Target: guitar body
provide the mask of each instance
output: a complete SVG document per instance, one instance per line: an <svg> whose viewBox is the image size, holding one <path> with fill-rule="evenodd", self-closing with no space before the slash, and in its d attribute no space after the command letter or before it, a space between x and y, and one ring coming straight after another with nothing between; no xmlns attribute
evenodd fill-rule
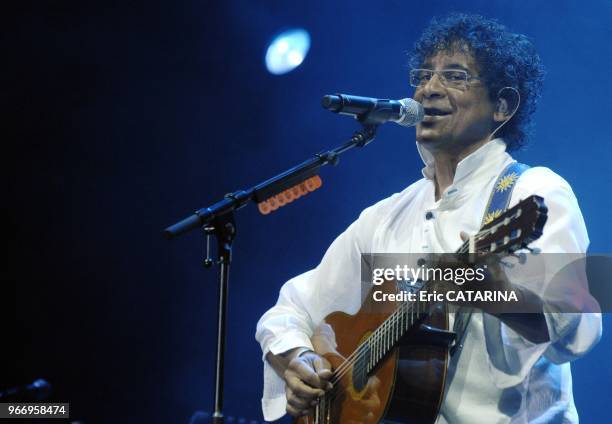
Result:
<svg viewBox="0 0 612 424"><path fill-rule="evenodd" d="M389 352L367 376L367 384L359 380L359 362L355 363L336 384L334 388L338 394L331 399L329 410L323 417L307 416L297 419L300 424L328 423L339 424L392 422L403 423L433 423L437 416L443 396L448 359L448 339L441 341L424 330L427 326L447 331L448 325L447 309L441 304L429 310L429 315L402 337L395 348ZM329 360L335 370L387 319L393 309L391 302L374 302L370 293L358 313L354 315L338 312L327 316L320 332L312 338L315 351Z"/></svg>

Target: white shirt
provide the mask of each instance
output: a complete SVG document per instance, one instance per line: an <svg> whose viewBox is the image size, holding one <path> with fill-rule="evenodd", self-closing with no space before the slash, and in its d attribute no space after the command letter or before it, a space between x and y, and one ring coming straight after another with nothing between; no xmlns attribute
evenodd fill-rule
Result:
<svg viewBox="0 0 612 424"><path fill-rule="evenodd" d="M262 346L264 361L264 392L262 403L264 418L270 422L285 414L286 402L283 381L265 360L266 353L279 354L300 346L312 348L310 338L314 330L330 312L357 313L361 304L360 262L362 253L433 253L454 252L462 243L459 232L475 233L479 230L485 207L495 181L502 169L513 161L501 139L494 139L458 163L452 186L447 188L439 200L435 201L434 162L426 150L418 148L426 165L423 171L424 177L404 190L366 209L332 244L317 267L288 281L282 288L276 305L264 314L257 325L256 337ZM548 343L532 344L492 315L475 311L468 324L462 350L450 363L446 392L437 423L506 423L547 422L571 423L579 422L572 396L570 361L583 355L595 345L601 336L601 314L545 314L550 338ZM510 206L534 193L544 197L548 210L548 219L541 237L531 245L544 252L565 253L585 253L589 242L585 225L575 197L567 182L547 168L535 167L524 172L513 191ZM535 294L542 293L545 287L529 287ZM424 218L427 212L433 213L433 219Z"/></svg>

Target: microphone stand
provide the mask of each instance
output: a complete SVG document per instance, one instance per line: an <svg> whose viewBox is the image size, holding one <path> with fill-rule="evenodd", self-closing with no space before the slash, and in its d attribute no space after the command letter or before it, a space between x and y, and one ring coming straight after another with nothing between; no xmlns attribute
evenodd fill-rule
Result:
<svg viewBox="0 0 612 424"><path fill-rule="evenodd" d="M347 142L331 150L321 153L290 169L246 190L239 190L225 195L224 199L210 206L198 210L192 215L168 227L164 231L165 238L170 239L197 228L203 228L206 239L206 257L204 261L204 267L209 268L213 265L213 261L210 257L210 237L215 235L217 242L217 255L216 262L219 266L218 281L217 348L216 353L214 409L212 417L212 424L224 424L223 412L224 360L227 301L230 266L232 258L232 245L236 235L236 226L233 212L243 207L252 200L258 203L302 182L318 173L320 167L330 164L337 165L340 155L355 147L363 147L371 142L375 137L378 125L371 125L362 123L362 129L355 132Z"/></svg>

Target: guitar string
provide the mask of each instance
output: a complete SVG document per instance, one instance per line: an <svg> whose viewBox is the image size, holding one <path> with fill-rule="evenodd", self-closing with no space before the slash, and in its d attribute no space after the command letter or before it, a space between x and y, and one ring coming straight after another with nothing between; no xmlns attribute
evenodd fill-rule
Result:
<svg viewBox="0 0 612 424"><path fill-rule="evenodd" d="M416 303L403 303L391 314L368 340L369 346L365 347L365 342L355 351L353 355L343 362L342 366L337 369L331 381L334 386L331 391L326 394L326 401L331 402L339 393L340 385L336 384L343 378L346 373L352 369L354 373L360 373L376 366L375 364L391 350L395 344L415 322L427 314L419 311L422 303L418 302ZM364 361L351 368L351 366L368 354L375 359ZM420 290L425 290L425 286Z"/></svg>
<svg viewBox="0 0 612 424"><path fill-rule="evenodd" d="M368 342L369 338L358 346L356 350L348 357L344 360L342 364L337 368L334 374L338 373L342 373L343 369L348 369L354 363L357 358L353 358L355 355L360 354L360 349ZM389 321L395 315L394 311L381 325L378 329L374 331L370 337L376 341L382 337L384 333L385 328L384 327L391 323ZM467 253L468 246L468 242L465 242L458 250L456 253ZM483 238L485 234L480 234L480 233L475 236L475 239L479 240ZM343 376L341 374L340 376L334 380L337 381ZM486 233L490 230L486 230L481 233ZM398 310L402 307L400 306Z"/></svg>
<svg viewBox="0 0 612 424"><path fill-rule="evenodd" d="M408 309L415 308L411 305L404 303L393 312L373 334L352 353L334 373L332 381L336 383L348 372L353 364L367 354L372 352L361 348L372 338L376 344L383 341L383 337L387 337L382 346L377 347L384 351L381 358L385 356L394 346L394 344L403 336L398 333L407 331L408 328L400 330L397 324L407 316ZM502 223L492 226L488 229L478 232L474 237L474 241L480 241L489 234L496 231ZM335 385L332 390L317 400L319 406L322 400L327 404L336 397L339 385ZM468 253L469 242L467 240L458 250L456 253ZM370 362L364 362L356 371L361 371L370 366ZM328 408L324 403L323 416ZM420 303L417 303L417 319L419 318L418 307ZM411 309L411 322L413 321L412 312ZM393 340L389 341L389 334ZM400 313L401 308L406 310ZM381 359L374 359L377 362ZM389 330L394 331L391 334ZM414 325L414 321L410 325ZM329 417L329 410L327 413Z"/></svg>
<svg viewBox="0 0 612 424"><path fill-rule="evenodd" d="M384 336L388 336L389 330L391 326L397 324L399 320L405 319L404 316L405 313L407 318L407 310L399 314L400 309L405 308L408 310L407 303L403 303L383 323L380 327L349 356L334 373L333 377L333 381L337 383L351 368L351 365L360 359L370 351L361 352L365 342L371 339L375 339L378 344ZM334 385L332 389L321 398L316 401L319 406L323 400L324 417L326 409L329 418L329 410L328 406L331 402L339 393L338 385ZM391 335L394 340L390 342L386 339L385 343L390 343L382 348L387 351L378 359L374 359L378 363L394 346L394 345L403 335L399 335L400 331L397 326L392 328L395 333ZM479 231L474 237L474 241L480 241L489 234L494 232L505 223L501 222L492 226L485 230ZM464 253L468 253L469 247L469 241L465 241L455 254ZM369 361L356 370L361 371L370 365ZM417 303L417 320L418 318L418 309L419 303ZM405 332L409 328L403 329L403 325L401 331ZM516 218L514 216L506 217L507 218ZM411 310L411 321L413 321L412 314ZM414 322L410 324L413 326Z"/></svg>
<svg viewBox="0 0 612 424"><path fill-rule="evenodd" d="M334 387L322 397L317 400L317 407L325 399L325 403L329 404L339 393L340 385L334 384L339 382L349 370L353 369L360 373L369 366L371 362L364 363L356 368L351 366L372 351L362 349L371 338L375 344L383 342L383 338L389 336L389 329L398 334L397 340L394 333L390 336L394 341L385 340L384 343L389 343L389 346L378 346L379 349L385 351L379 359L374 359L377 363L385 356L387 355L394 345L403 335L399 336L399 332L396 325L410 310L411 316L411 321L410 326L414 326L413 311L414 307L413 304L404 303L398 307L368 339L359 345L355 351L344 360L334 373L331 381ZM474 235L474 241L480 241L489 234L496 231L502 223L481 231ZM469 247L469 241L465 241L455 254L468 253ZM325 407L316 409L325 410L329 408ZM417 310L417 319L419 319L419 314ZM402 328L403 333L408 330ZM420 303L416 303L417 309ZM322 412L325 417L325 411L320 411ZM403 308L406 311L400 312Z"/></svg>
<svg viewBox="0 0 612 424"><path fill-rule="evenodd" d="M373 335L374 342L371 344L379 343L383 343L384 356L394 347L395 343L402 337L409 327L402 323L407 320L407 312L412 308L406 308L406 304L403 304L389 317L390 319L384 322L380 327L381 331ZM368 368L372 365L372 361L366 361L353 368L356 372L360 372ZM326 397L330 402L338 395L336 386L333 391L328 393ZM352 364L362 356L372 352L367 350L355 358L349 361L345 364ZM346 371L344 371L336 377L336 381L339 381ZM414 326L414 322L413 314L411 314L410 322L410 326ZM464 246L456 253L462 253L465 251ZM420 314L417 310L417 319L421 318ZM374 360L378 363L378 357ZM416 307L420 306L417 302ZM375 353L376 357L379 354Z"/></svg>
<svg viewBox="0 0 612 424"><path fill-rule="evenodd" d="M358 346L358 348L348 357L344 360L340 367L339 366L334 374L335 381L338 381L350 367L359 358L354 358L355 355L359 353L365 342ZM504 222L500 222L499 224L493 225L487 229L480 231L474 235L474 241L476 242L480 241L489 234L495 232L500 226L504 225ZM377 331L387 324L387 319L372 335L374 339L381 339L385 331ZM457 250L456 254L468 253L469 247L469 241L465 241L461 247ZM515 218L514 214L519 211L518 210L511 215L504 218ZM392 318L393 314L388 318ZM340 374L336 377L336 373ZM360 355L366 354L364 353Z"/></svg>
<svg viewBox="0 0 612 424"><path fill-rule="evenodd" d="M372 353L368 349L364 349L366 343L373 345L382 343L384 338L389 336L389 330L395 331L398 321L403 320L409 311L411 314L411 322L413 313L414 305L418 307L420 303L413 304L411 303L404 303L390 315L368 339L358 346L358 348L348 357L344 361L336 370L331 380L332 384L337 382L350 370L352 365L369 353ZM464 253L467 248L467 244L464 244L456 253ZM383 346L378 345L379 350L382 346L384 350L389 350ZM417 320L419 313L417 310ZM370 366L369 363L365 365ZM480 235L478 238L482 238ZM412 322L411 325L415 324Z"/></svg>
<svg viewBox="0 0 612 424"><path fill-rule="evenodd" d="M500 224L493 226L488 229L481 231L474 236L474 240L477 242L480 241L489 234L497 230L501 223ZM351 357L358 353L360 348L366 343L364 342L348 357L347 357L343 363L336 371L339 372L344 368L349 367L353 362ZM457 250L456 254L468 253L469 247L469 242L467 241ZM377 330L371 335L375 339L385 332Z"/></svg>

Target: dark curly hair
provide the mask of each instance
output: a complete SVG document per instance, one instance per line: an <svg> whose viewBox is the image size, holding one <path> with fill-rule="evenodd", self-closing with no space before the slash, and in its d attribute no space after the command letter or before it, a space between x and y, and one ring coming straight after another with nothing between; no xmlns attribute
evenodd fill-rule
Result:
<svg viewBox="0 0 612 424"><path fill-rule="evenodd" d="M443 18L434 18L415 44L409 63L412 68L418 68L430 57L440 51L453 51L459 49L464 49L473 55L481 70L480 74L488 88L490 97L493 101L497 100L499 91L504 87L513 87L519 90L521 99L520 106L513 118L500 129L497 135L505 139L508 151L516 150L526 144L533 128L532 117L541 93L544 71L540 58L531 42L523 35L510 32L507 28L494 20L485 18L479 15L459 14L455 13ZM513 100L509 99L512 106Z"/></svg>

